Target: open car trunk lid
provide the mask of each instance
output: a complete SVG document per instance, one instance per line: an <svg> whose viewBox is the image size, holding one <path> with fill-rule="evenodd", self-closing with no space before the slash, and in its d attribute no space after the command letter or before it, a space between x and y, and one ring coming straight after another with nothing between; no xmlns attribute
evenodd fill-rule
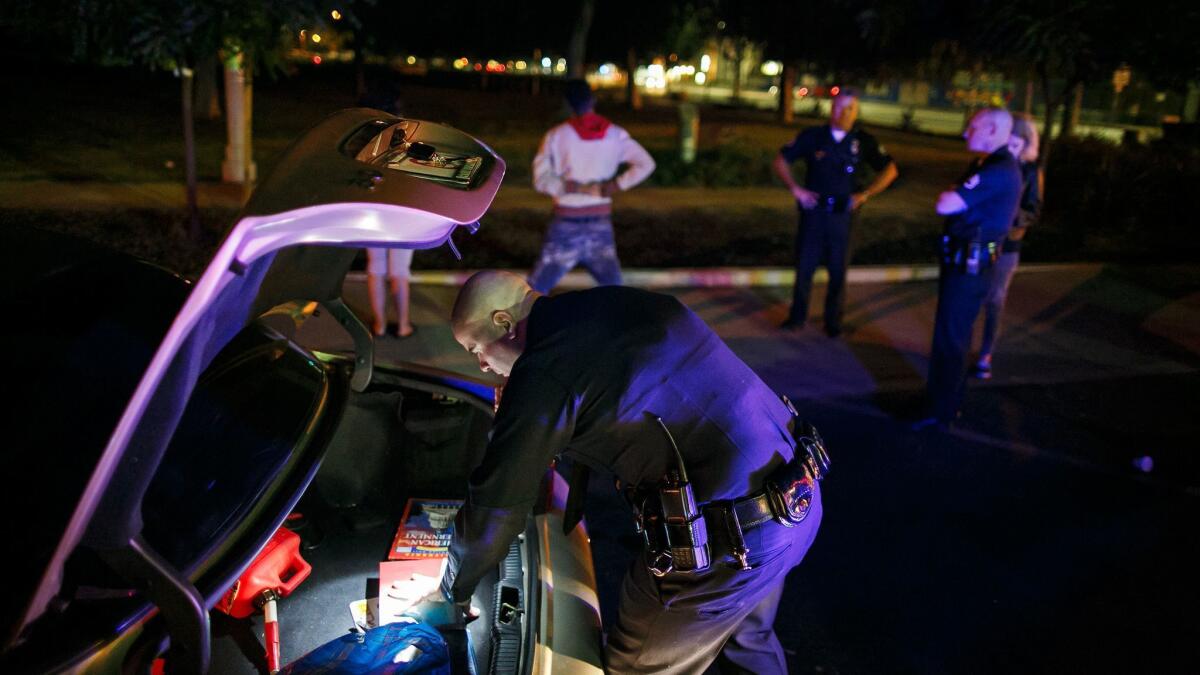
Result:
<svg viewBox="0 0 1200 675"><path fill-rule="evenodd" d="M202 372L248 323L272 307L292 300L336 301L357 248L368 246L427 248L447 243L458 226L474 228L494 197L505 171L504 161L482 143L460 132L437 124L395 118L378 111L358 109L335 113L288 148L275 173L259 188L198 281L158 347L106 445L48 563L40 583L29 594L23 621L8 632L9 643L42 614L61 586L65 561L81 543L107 560L128 560L131 580L162 612L176 648L182 648L192 666L203 668L208 653L207 610L218 598L201 596L193 584L192 569L173 569L142 540L142 499ZM240 571L252 560L254 550L232 567Z"/></svg>

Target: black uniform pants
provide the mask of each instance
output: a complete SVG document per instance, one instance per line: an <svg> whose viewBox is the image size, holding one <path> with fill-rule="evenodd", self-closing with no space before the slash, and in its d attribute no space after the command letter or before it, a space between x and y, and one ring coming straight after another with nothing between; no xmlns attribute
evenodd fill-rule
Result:
<svg viewBox="0 0 1200 675"><path fill-rule="evenodd" d="M801 210L795 250L796 268L792 307L789 316L789 321L803 324L807 319L812 277L818 266L824 264L828 270L829 280L826 294L824 320L826 330L830 332L840 331L845 295L844 291L849 252L849 235L852 214L812 210Z"/></svg>
<svg viewBox="0 0 1200 675"><path fill-rule="evenodd" d="M943 265L940 272L938 301L932 342L927 389L930 414L946 424L956 419L962 403L966 382L967 361L975 322L991 284L994 270L990 268L972 276L956 268Z"/></svg>
<svg viewBox="0 0 1200 675"><path fill-rule="evenodd" d="M635 560L623 579L617 623L609 630L606 657L608 673L647 673L700 674L716 659L723 673L787 674L786 659L773 627L787 572L800 563L815 539L822 516L819 491L804 522L791 529L770 521L745 533L750 570L740 570L727 553L728 545L716 545L713 566L703 574L670 573L658 579L646 567L644 555Z"/></svg>

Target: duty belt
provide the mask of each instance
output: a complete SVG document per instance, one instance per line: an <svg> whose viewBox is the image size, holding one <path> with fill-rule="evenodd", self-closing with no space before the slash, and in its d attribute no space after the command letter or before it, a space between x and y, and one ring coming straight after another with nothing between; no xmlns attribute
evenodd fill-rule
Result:
<svg viewBox="0 0 1200 675"><path fill-rule="evenodd" d="M753 495L734 500L724 502L720 501L709 502L702 505L702 510L714 513L731 511L743 531L749 531L761 524L774 518L770 498L765 489L757 492Z"/></svg>
<svg viewBox="0 0 1200 675"><path fill-rule="evenodd" d="M941 257L943 266L968 275L976 275L991 268L999 257L1001 246L996 242L987 242L956 237L949 235L943 235L941 246Z"/></svg>
<svg viewBox="0 0 1200 675"><path fill-rule="evenodd" d="M710 540L728 540L730 552L744 570L751 569L744 533L770 520L792 528L807 519L816 492L816 484L829 470L829 459L819 433L812 425L799 419L789 400L783 398L793 416L791 432L797 444L793 460L776 468L768 477L763 488L745 497L695 505L685 474L682 482L670 473L654 487L629 486L623 491L634 512L636 528L645 541L649 570L658 577L671 572L704 572L711 564ZM681 489L688 496L678 505ZM675 448L681 468L683 459Z"/></svg>
<svg viewBox="0 0 1200 675"><path fill-rule="evenodd" d="M829 194L823 193L819 195L817 203L813 210L818 211L832 213L844 213L850 210L850 194Z"/></svg>

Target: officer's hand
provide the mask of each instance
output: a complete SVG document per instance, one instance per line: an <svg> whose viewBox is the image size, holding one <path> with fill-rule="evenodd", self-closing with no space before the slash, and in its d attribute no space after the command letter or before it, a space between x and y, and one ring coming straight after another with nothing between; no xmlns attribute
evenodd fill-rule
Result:
<svg viewBox="0 0 1200 675"><path fill-rule="evenodd" d="M850 210L856 210L868 201L868 195L864 192L859 192L851 195L850 202Z"/></svg>
<svg viewBox="0 0 1200 675"><path fill-rule="evenodd" d="M477 619L481 616L481 609L471 604L467 601L462 603L456 603L456 607L464 623L469 623Z"/></svg>
<svg viewBox="0 0 1200 675"><path fill-rule="evenodd" d="M451 603L447 601L439 589L426 595L415 602L401 614L435 626L465 623L469 623L479 617L481 613L480 609L471 605L469 601L461 603Z"/></svg>
<svg viewBox="0 0 1200 675"><path fill-rule="evenodd" d="M817 205L819 198L818 193L801 187L797 186L791 191L797 202L805 209L812 209Z"/></svg>

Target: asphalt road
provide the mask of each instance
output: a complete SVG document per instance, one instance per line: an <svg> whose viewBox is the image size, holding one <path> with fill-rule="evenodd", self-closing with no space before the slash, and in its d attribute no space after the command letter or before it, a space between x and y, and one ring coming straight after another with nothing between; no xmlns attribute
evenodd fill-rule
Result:
<svg viewBox="0 0 1200 675"><path fill-rule="evenodd" d="M1017 274L992 381L971 385L962 423L948 433L911 433L901 420L915 409L923 384L936 290L934 282L852 284L849 289L848 333L832 341L816 328L794 336L773 329L786 312L787 288L676 290L770 385L792 397L827 438L835 468L824 487L825 521L809 557L789 578L776 626L795 673L1200 672L1200 545L1200 468L1196 395L1200 390L1200 267L1119 268L1094 265ZM417 336L381 343L379 359L420 361L471 373L474 361L452 341L445 321L455 288L420 285L413 290ZM628 525L599 478L589 503L589 521L606 615L613 609L612 592L632 548ZM323 316L301 330L301 339L318 348L340 349L350 344ZM365 308L362 284L348 282L346 296L352 307ZM1154 463L1149 473L1133 467L1144 456ZM821 307L819 285L812 306Z"/></svg>

